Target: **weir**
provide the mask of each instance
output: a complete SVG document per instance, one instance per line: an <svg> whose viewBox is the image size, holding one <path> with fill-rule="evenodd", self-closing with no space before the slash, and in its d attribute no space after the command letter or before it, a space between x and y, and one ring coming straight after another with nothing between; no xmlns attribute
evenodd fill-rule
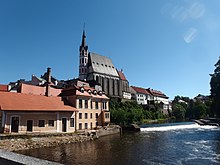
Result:
<svg viewBox="0 0 220 165"><path fill-rule="evenodd" d="M194 123L190 124L180 125L162 126L164 125L157 125L149 127L141 128L141 131L149 131L147 132L154 131L169 131L173 130L188 129L201 128L205 129L218 128L215 126L202 126L198 124Z"/></svg>

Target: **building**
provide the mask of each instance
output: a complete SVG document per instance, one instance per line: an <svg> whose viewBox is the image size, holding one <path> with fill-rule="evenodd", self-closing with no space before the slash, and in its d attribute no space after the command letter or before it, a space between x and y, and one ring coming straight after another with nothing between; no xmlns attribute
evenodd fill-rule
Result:
<svg viewBox="0 0 220 165"><path fill-rule="evenodd" d="M67 104L71 106L76 107L77 111L78 111L76 115L76 130L93 129L97 127L98 126L104 126L109 124L110 122L109 102L109 98L101 91L98 91L93 88L91 88L87 86L77 86L73 86L62 90L61 97L62 95L63 101Z"/></svg>
<svg viewBox="0 0 220 165"><path fill-rule="evenodd" d="M88 83L82 81L76 80L68 82L69 86L68 88L60 89L52 88L53 83L51 83L51 70L52 69L48 68L45 86L39 86L27 84L19 83L16 92L6 92L4 85L4 90L0 91L0 121L1 131L10 133L15 132L21 133L32 132L74 132L79 130L94 129L100 126L104 126L110 124L109 98L102 92L90 87Z"/></svg>
<svg viewBox="0 0 220 165"><path fill-rule="evenodd" d="M152 100L154 99L152 94L147 90L143 88L139 87L131 86L131 88L132 98L137 101L138 104L147 105L149 105Z"/></svg>
<svg viewBox="0 0 220 165"><path fill-rule="evenodd" d="M86 38L85 31L83 31L82 40L82 42L79 51L80 51L79 64L79 78L80 80L89 81L95 81L102 87L102 91L104 91L106 95L110 96L111 97L116 97L123 98L123 96L127 97L128 98L127 94L129 93L128 82L127 80L122 80L118 72L111 59L105 56L100 55L96 53L89 52L88 49L88 45L86 45ZM123 85L127 85L124 88Z"/></svg>
<svg viewBox="0 0 220 165"><path fill-rule="evenodd" d="M64 105L64 103L61 99L61 97L53 96L49 96L29 94L22 93L6 92L0 92L0 107L1 125L2 131L8 133L15 132L19 133L34 132L75 132L75 126L74 115L77 111L75 107L68 106Z"/></svg>

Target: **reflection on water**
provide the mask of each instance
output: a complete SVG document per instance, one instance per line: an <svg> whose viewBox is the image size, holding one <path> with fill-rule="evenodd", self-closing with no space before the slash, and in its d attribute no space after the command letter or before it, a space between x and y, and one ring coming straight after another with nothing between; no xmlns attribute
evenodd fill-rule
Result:
<svg viewBox="0 0 220 165"><path fill-rule="evenodd" d="M100 138L98 140L79 143L63 145L58 147L35 149L20 152L27 155L28 155L62 163L65 164L106 164L104 165L113 164L148 164L152 165L159 164L179 165L184 164L220 164L220 129L217 127L201 127L191 123L186 124L170 125L159 125L150 131L146 129L142 129L142 132L134 133L125 133L121 136L117 134L117 135L108 136Z"/></svg>

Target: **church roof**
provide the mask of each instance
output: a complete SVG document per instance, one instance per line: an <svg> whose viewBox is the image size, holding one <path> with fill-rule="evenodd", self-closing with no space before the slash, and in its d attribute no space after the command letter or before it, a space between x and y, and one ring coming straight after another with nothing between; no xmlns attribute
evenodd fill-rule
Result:
<svg viewBox="0 0 220 165"><path fill-rule="evenodd" d="M91 53L90 51L90 56L91 64L93 71L93 72L109 75L119 77L119 76L115 67L113 64L111 59L107 57L94 53Z"/></svg>
<svg viewBox="0 0 220 165"><path fill-rule="evenodd" d="M122 71L118 71L119 76L123 81L127 81L127 80L123 72Z"/></svg>

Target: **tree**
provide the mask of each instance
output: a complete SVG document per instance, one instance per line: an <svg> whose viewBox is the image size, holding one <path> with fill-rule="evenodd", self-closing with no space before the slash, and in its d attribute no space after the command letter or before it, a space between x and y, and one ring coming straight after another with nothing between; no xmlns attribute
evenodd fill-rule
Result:
<svg viewBox="0 0 220 165"><path fill-rule="evenodd" d="M186 110L183 105L182 105L179 103L175 103L173 106L172 111L172 115L175 116L176 119L180 120L185 119L185 116Z"/></svg>
<svg viewBox="0 0 220 165"><path fill-rule="evenodd" d="M210 85L211 89L210 88L211 93L212 103L211 109L214 115L218 116L219 118L220 116L220 57L218 61L215 65L215 68L214 73L210 75L211 77Z"/></svg>

